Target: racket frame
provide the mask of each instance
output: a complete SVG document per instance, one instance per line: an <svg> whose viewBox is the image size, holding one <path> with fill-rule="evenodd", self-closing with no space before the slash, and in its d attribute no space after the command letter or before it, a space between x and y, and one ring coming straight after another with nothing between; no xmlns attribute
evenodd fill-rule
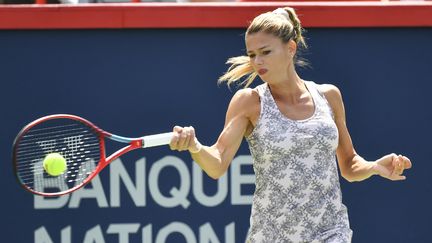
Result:
<svg viewBox="0 0 432 243"><path fill-rule="evenodd" d="M119 136L105 131L95 125L91 122L79 116L68 114L56 114L54 115L49 115L38 119L28 124L19 132L14 141L13 146L13 153L12 157L13 163L14 173L19 183L25 190L37 195L48 197L55 197L65 195L73 192L83 187L87 184L108 165L113 161L122 155L136 149L164 145L168 144L172 136L172 132L146 136L143 137L133 138ZM67 190L51 193L35 191L25 184L18 175L17 166L17 151L16 146L27 132L30 129L44 122L53 119L71 119L82 123L94 130L97 135L99 141L100 159L97 163L95 170L86 178L84 179L82 183ZM128 145L118 150L107 157L106 154L105 139L109 139L121 143L128 144Z"/></svg>

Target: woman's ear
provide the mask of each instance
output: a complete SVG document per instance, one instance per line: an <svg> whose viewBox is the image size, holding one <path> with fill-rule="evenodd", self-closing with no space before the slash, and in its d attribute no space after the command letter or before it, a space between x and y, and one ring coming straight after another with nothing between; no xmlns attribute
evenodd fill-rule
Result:
<svg viewBox="0 0 432 243"><path fill-rule="evenodd" d="M295 41L291 40L289 40L288 44L287 42L289 52L291 53L289 54L293 57L295 56L297 48L297 43Z"/></svg>

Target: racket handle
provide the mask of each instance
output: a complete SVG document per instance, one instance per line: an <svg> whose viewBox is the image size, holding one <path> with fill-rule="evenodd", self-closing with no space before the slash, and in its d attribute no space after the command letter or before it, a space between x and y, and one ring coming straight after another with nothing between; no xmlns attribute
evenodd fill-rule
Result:
<svg viewBox="0 0 432 243"><path fill-rule="evenodd" d="M174 133L170 132L168 133L163 133L154 135L150 135L142 137L143 146L141 147L145 148L159 146L164 145L168 145L170 142Z"/></svg>

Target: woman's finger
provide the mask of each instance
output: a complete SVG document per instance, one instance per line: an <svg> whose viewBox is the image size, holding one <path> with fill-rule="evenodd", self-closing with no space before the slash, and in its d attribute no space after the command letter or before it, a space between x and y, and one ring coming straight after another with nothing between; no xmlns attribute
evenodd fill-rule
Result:
<svg viewBox="0 0 432 243"><path fill-rule="evenodd" d="M411 163L410 159L405 156L401 156L403 157L404 164L404 168L406 169L410 169L412 167L412 163Z"/></svg>
<svg viewBox="0 0 432 243"><path fill-rule="evenodd" d="M180 138L180 133L182 132L183 128L179 126L174 126L173 131L173 135L171 141L169 145L171 150L178 150L178 145Z"/></svg>
<svg viewBox="0 0 432 243"><path fill-rule="evenodd" d="M398 175L399 175L403 174L404 168L405 170L403 157L404 156L400 155L398 157L398 167L397 172L398 170Z"/></svg>
<svg viewBox="0 0 432 243"><path fill-rule="evenodd" d="M183 150L188 150L190 144L191 136L191 132L189 128L185 130L185 136L184 143L182 149Z"/></svg>

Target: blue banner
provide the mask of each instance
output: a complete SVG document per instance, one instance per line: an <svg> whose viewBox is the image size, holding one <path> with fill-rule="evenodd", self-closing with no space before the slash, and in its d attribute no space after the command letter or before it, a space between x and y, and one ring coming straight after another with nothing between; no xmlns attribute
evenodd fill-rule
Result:
<svg viewBox="0 0 432 243"><path fill-rule="evenodd" d="M70 195L57 198L45 198L31 195L20 188L13 175L11 156L11 147L16 134L30 121L49 114L66 113L82 116L107 131L123 136L134 137L170 131L174 125L194 126L201 143L212 146L223 128L226 108L236 89L217 85L217 78L225 72L227 67L224 63L228 57L245 54L243 29L136 29L132 30L42 30L0 31L1 103L2 119L0 147L3 194L0 223L3 242L68 243L136 242L155 243L169 242L208 243L224 242L229 243L244 242L249 225L250 207L254 190L254 179L251 156L244 141L227 174L218 180L211 179L193 162L188 153L171 151L168 146L133 151L112 162L86 187ZM355 243L392 242L428 242L432 211L428 208L432 205L429 154L430 122L432 118L429 95L432 85L429 71L432 61L432 28L416 28L332 29L309 29L306 35L310 48L303 55L311 64L311 68L299 69L302 78L320 83L333 83L342 90L347 116L347 123L357 152L370 161L392 152L406 154L413 162L413 169L407 172L407 181L393 183L377 176L361 183L348 183L341 177L344 203L347 205ZM120 147L113 141L108 147L108 154Z"/></svg>

